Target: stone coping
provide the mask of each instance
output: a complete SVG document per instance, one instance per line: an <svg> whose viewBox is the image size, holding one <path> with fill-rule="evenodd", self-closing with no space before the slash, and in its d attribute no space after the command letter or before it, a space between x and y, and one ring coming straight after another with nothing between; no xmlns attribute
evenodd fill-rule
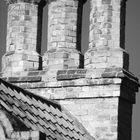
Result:
<svg viewBox="0 0 140 140"><path fill-rule="evenodd" d="M138 79L131 73L121 68L108 68L106 69L77 69L59 70L46 70L30 71L22 72L16 75L12 75L6 76L6 74L0 73L0 77L5 80L13 83L28 82L54 82L71 80L82 79L97 79L114 78L127 78L129 79L139 87L140 85Z"/></svg>

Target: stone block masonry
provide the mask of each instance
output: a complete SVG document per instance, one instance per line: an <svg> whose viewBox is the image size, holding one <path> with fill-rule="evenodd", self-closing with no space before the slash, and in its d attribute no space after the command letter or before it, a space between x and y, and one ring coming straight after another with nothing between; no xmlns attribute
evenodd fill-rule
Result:
<svg viewBox="0 0 140 140"><path fill-rule="evenodd" d="M89 35L90 33L89 40L89 48L96 47L101 47L106 46L115 48L118 47L124 48L124 46L122 46L121 41L122 38L120 38L122 31L120 31L125 29L121 26L123 21L125 20L121 17L124 17L125 13L124 11L125 9L125 4L126 0L91 0L90 3L91 3L90 22L90 30ZM124 40L123 41L124 43Z"/></svg>
<svg viewBox="0 0 140 140"><path fill-rule="evenodd" d="M37 33L38 14L38 5L40 1L36 0L7 0L8 4L8 17L7 42L6 53L3 57L3 63L1 75L3 79L43 97L59 103L78 120L96 140L131 140L132 122L132 107L135 102L135 95L138 91L139 83L137 78L133 74L129 72L129 56L125 50L125 12L126 0L90 0L90 7L89 44L87 52L84 55L84 60L81 54L81 41L82 11L83 5L86 0L48 0L48 37L47 50L43 56L42 64L43 64L42 70L38 70L39 62L39 53L37 52L36 43L38 32ZM13 135L18 133L13 132ZM19 134L23 136L22 132Z"/></svg>
<svg viewBox="0 0 140 140"><path fill-rule="evenodd" d="M23 88L41 96L45 98L51 99L61 104L62 105L79 120L92 136L97 140L107 139L112 140L124 140L125 136L129 140L131 140L131 132L132 110L132 106L135 102L135 94L138 90L138 80L130 73L121 69L115 68L113 69L104 69L86 70L82 69L68 70L62 70L50 73L50 71L46 72L41 71L29 72L27 77L12 77L7 78L7 80ZM38 80L35 79L35 75L41 78Z"/></svg>
<svg viewBox="0 0 140 140"><path fill-rule="evenodd" d="M21 131L17 132L12 132L9 140L17 139L17 140L21 139L22 140L40 140L40 132L36 131Z"/></svg>
<svg viewBox="0 0 140 140"><path fill-rule="evenodd" d="M20 1L12 0L7 0L8 6L8 16L7 31L7 35L6 54L3 56L2 61L2 70L4 73L11 74L11 73L17 75L15 74L22 71L33 70L37 70L39 67L39 55L37 51L37 35L38 15L38 3L36 3L40 1L26 1L22 0Z"/></svg>
<svg viewBox="0 0 140 140"><path fill-rule="evenodd" d="M89 38L89 48L87 52L85 54L85 67L93 69L97 68L106 67L121 67L128 70L129 65L128 64L129 58L127 53L123 50L125 47L125 14L126 0L90 0L91 6L90 17Z"/></svg>
<svg viewBox="0 0 140 140"><path fill-rule="evenodd" d="M52 0L48 2L48 38L47 51L44 55L43 58L43 68L46 69L72 69L79 68L83 62L82 63L81 56L81 44L80 46L81 38L82 11L83 3L86 1L78 0L58 0L54 1Z"/></svg>
<svg viewBox="0 0 140 140"><path fill-rule="evenodd" d="M85 54L85 59L84 57L85 61L84 62L85 68L89 69L93 69L108 68L118 67L119 68L123 68L127 70L129 69L129 54L124 50L120 48L101 48L99 49L95 47L96 48L89 49Z"/></svg>

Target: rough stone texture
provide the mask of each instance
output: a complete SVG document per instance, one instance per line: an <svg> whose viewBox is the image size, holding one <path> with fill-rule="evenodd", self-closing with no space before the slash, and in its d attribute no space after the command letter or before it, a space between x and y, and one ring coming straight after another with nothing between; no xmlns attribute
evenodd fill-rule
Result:
<svg viewBox="0 0 140 140"><path fill-rule="evenodd" d="M43 68L46 69L72 69L80 67L81 63L81 52L80 54L81 46L81 42L80 44L81 38L81 30L82 10L83 4L84 3L79 0L55 0L57 1L50 0L48 4L48 40L47 51L44 55L43 60Z"/></svg>
<svg viewBox="0 0 140 140"><path fill-rule="evenodd" d="M125 10L126 0L90 0L91 5L90 18L89 42L89 48L85 55L85 67L88 68L94 69L104 67L102 68L111 67L119 67L124 68L128 70L128 63L129 59L128 58L128 54L123 50L125 46Z"/></svg>
<svg viewBox="0 0 140 140"><path fill-rule="evenodd" d="M46 98L54 100L62 105L79 120L88 131L96 140L107 139L112 139L123 140L126 135L127 135L128 140L131 139L131 128L132 106L135 102L135 92L138 92L137 78L133 75L122 69L116 68L113 69L105 69L87 70L83 69L75 70L58 70L54 75L54 71L52 71L52 78L45 79L44 76L50 74L50 71L46 72L42 72L40 71L36 72L28 73L30 76L37 75L41 77L41 81L31 81L27 79L23 82L19 77L19 81L13 80L9 81L19 86L36 94ZM83 74L81 79L80 77L75 79L72 75L77 75L78 73ZM70 75L70 79L65 77ZM10 76L7 80L11 80ZM127 133L122 131L127 130ZM126 120L130 120L127 123ZM129 133L129 135L126 134Z"/></svg>
<svg viewBox="0 0 140 140"><path fill-rule="evenodd" d="M88 99L78 99L62 100L59 102L69 109L69 111L73 113L85 127L89 132L92 136L94 136L96 140L107 139L107 140L109 139L114 140L112 139L117 139L117 132L118 122L117 118L118 114L117 110L118 106L118 98L95 98L92 98Z"/></svg>
<svg viewBox="0 0 140 140"><path fill-rule="evenodd" d="M40 3L41 0L5 0L7 4L11 4L15 3L20 2L33 3Z"/></svg>
<svg viewBox="0 0 140 140"><path fill-rule="evenodd" d="M9 5L8 6L8 15L7 34L7 38L6 53L3 57L2 60L2 70L4 73L14 74L16 75L17 72L25 71L30 70L34 70L38 69L39 65L39 54L36 52L37 48L37 32L38 12L38 5L36 5L32 3L26 3L18 1L14 3Z"/></svg>
<svg viewBox="0 0 140 140"><path fill-rule="evenodd" d="M62 105L78 119L83 124L90 134L98 140L125 140L123 139L131 140L132 106L135 102L135 95L138 90L139 85L138 80L132 73L128 72L129 66L129 55L124 51L125 43L125 4L126 0L90 0L91 6L90 17L89 44L89 48L85 54L84 63L85 67L81 68L82 58L80 54L81 46L80 42L82 8L84 1L80 0L50 0L48 3L48 51L43 55L43 70L36 70L36 66L31 72L29 64L24 64L20 69L14 68L11 64L15 66L24 61L30 62L27 58L28 55L18 50L28 50L28 52L35 52L36 48L34 44L31 50L28 46L27 49L24 48L29 45L25 44L21 45L15 45L13 44L7 45L7 52L4 58L3 69L3 73L0 74L3 78L3 79L43 97L54 100ZM9 31L16 29L9 25L12 20L8 18L8 44L11 39L15 40L15 33L19 33L16 31ZM25 6L29 5L32 7L27 11L34 10L37 12L37 5L29 3L24 4L22 0L22 4ZM32 57L31 63L35 63L38 57ZM17 3L8 5L16 9ZM15 71L16 70L16 74L10 74ZM9 16L13 12L9 11ZM15 27L21 28L20 25ZM12 3L16 1L8 1ZM27 12L24 8L23 12ZM3 134L2 128L0 130ZM21 70L25 69L21 73ZM33 25L32 29L34 29ZM10 62L14 59L14 61Z"/></svg>
<svg viewBox="0 0 140 140"><path fill-rule="evenodd" d="M89 48L95 47L99 48L108 46L109 47L115 47L119 48L120 47L124 48L121 43L120 36L122 32L123 32L124 35L124 27L123 29L125 19L123 18L125 15L125 4L126 0L91 0L90 3L91 3L90 22L90 29L89 44ZM122 27L122 23L123 21L123 25ZM124 39L122 42L124 43ZM122 29L123 31L121 31Z"/></svg>
<svg viewBox="0 0 140 140"><path fill-rule="evenodd" d="M24 131L20 132L12 132L11 137L9 138L14 139L21 140L19 139L24 140L32 140L30 139L35 140L39 140L40 136L39 137L39 132L37 131Z"/></svg>
<svg viewBox="0 0 140 140"><path fill-rule="evenodd" d="M7 113L8 111L11 116L10 121L12 120L12 117L16 117L15 118L20 120L22 122L17 124L21 125L21 123L25 125L28 129L35 130L37 130L41 132L50 140L58 140L62 139L69 140L94 140L94 138L90 136L86 129L77 121L75 117L74 117L65 109L59 104L50 100L41 97L23 89L0 79L0 104L4 110L4 107ZM25 132L27 130L22 128L21 133L22 138L27 139L29 138L29 133L22 133ZM43 138L39 140L44 140ZM16 121L15 123L12 125L15 125Z"/></svg>
<svg viewBox="0 0 140 140"><path fill-rule="evenodd" d="M128 70L129 68L129 56L123 49L115 48L114 49L110 48L105 48L97 49L96 47L90 50L90 48L85 54L85 58L84 65L85 63L85 68L90 69L94 69L107 68L111 68L115 67L122 68Z"/></svg>

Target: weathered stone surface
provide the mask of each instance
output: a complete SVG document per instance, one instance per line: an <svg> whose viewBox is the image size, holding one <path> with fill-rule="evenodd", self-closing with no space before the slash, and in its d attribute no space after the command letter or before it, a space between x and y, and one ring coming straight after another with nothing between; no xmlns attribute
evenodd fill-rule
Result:
<svg viewBox="0 0 140 140"><path fill-rule="evenodd" d="M99 0L101 1L96 0L92 0L90 1L91 5L90 18L89 40L89 48L85 55L85 67L89 69L99 68L114 67L118 67L125 68L127 71L128 69L129 58L127 53L119 48L125 48L125 4L126 6L125 0ZM109 50L113 49L112 50L112 51Z"/></svg>
<svg viewBox="0 0 140 140"><path fill-rule="evenodd" d="M75 69L80 67L80 63L82 63L82 61L80 61L80 54L81 56L80 52L79 52L74 49L70 50L72 49L69 50L65 49L59 49L61 50L56 50L49 52L51 51L46 52L46 53L43 57L43 69L59 69L57 70L66 69Z"/></svg>
<svg viewBox="0 0 140 140"><path fill-rule="evenodd" d="M122 68L128 70L129 68L129 56L124 50L115 48L113 50L112 48L108 48L96 49L96 47L90 50L90 48L85 54L85 68L90 69L112 68L116 67L117 68Z"/></svg>
<svg viewBox="0 0 140 140"><path fill-rule="evenodd" d="M60 1L62 0L57 0L55 1L49 1L48 6L48 39L47 52L44 54L43 59L43 68L46 69L66 69L79 68L80 66L80 52L81 48L80 44L81 34L82 11L83 2L82 4L81 1L77 0L66 0ZM54 57L58 57L55 60Z"/></svg>
<svg viewBox="0 0 140 140"><path fill-rule="evenodd" d="M6 54L3 56L2 61L2 71L5 73L15 73L23 71L32 70L34 69L35 70L39 68L39 55L36 51L37 39L37 32L38 12L38 5L36 5L26 1L27 2L16 1L18 2L8 5L8 16L7 31L7 35ZM8 1L11 2L15 2L15 0L13 1Z"/></svg>
<svg viewBox="0 0 140 140"><path fill-rule="evenodd" d="M85 78L86 74L86 70L82 69L81 70L79 69L77 70L59 70L57 73L57 80L65 80L76 79Z"/></svg>
<svg viewBox="0 0 140 140"><path fill-rule="evenodd" d="M38 70L39 64L39 55L36 51L37 32L38 12L38 4L41 0L7 0L8 4L8 20L7 43L6 53L3 58L3 68L1 76L6 80L33 93L60 103L63 106L76 117L93 137L98 140L125 140L123 139L131 140L131 130L132 110L132 106L135 102L135 94L138 90L139 85L138 80L134 75L128 72L129 62L129 55L123 50L125 45L124 24L125 26L125 4L126 0L90 0L91 7L90 16L89 39L89 48L85 54L84 64L84 68L80 65L83 64L80 44L81 38L81 31L82 11L83 3L87 0L48 0L48 27L48 39L47 50L43 57L43 70ZM4 122L2 126L7 127L6 132L11 135L8 135L9 140L12 139L37 140L41 139L39 131L14 131L6 119L2 120L4 118L0 113L0 122ZM5 139L5 132L0 126L0 130L3 140ZM78 69L82 67L84 69Z"/></svg>
<svg viewBox="0 0 140 140"><path fill-rule="evenodd" d="M78 119L85 127L91 135L94 135L95 139L109 139L109 134L111 139L117 139L117 132L112 132L111 129L113 126L117 126L117 122L114 122L114 124L111 124L112 120L110 119L115 116L117 117L118 115L116 108L118 108L118 99L116 98L111 99L109 98L103 99L95 98L97 99L92 98L94 99L74 99L76 100L71 99L66 101L67 100L61 100L60 103L64 105L72 114L78 118Z"/></svg>
<svg viewBox="0 0 140 140"><path fill-rule="evenodd" d="M48 36L48 50L60 48L71 48L75 49L76 47L76 32L77 26L76 28L77 23L78 22L76 21L81 19L77 19L78 0L74 1L68 0L59 1L61 0L57 0L55 1L50 1L48 6L49 10L48 27L49 27Z"/></svg>
<svg viewBox="0 0 140 140"><path fill-rule="evenodd" d="M69 80L63 81L55 81L43 82L32 80L32 82L27 79L27 81L20 80L18 83L15 81L12 82L15 84L23 88L31 91L34 93L41 95L41 96L53 99L57 99L82 98L88 98L106 97L121 97L128 100L132 102L135 102L135 91L136 93L138 89L138 85L129 79L114 78L110 78L90 79L86 79L82 78L84 79ZM127 86L130 85L131 85L131 87Z"/></svg>
<svg viewBox="0 0 140 140"><path fill-rule="evenodd" d="M25 77L14 77L2 78L8 81L13 83L24 82L40 82L42 78L40 77L42 76L29 76Z"/></svg>
<svg viewBox="0 0 140 140"><path fill-rule="evenodd" d="M40 3L41 0L5 0L7 4L12 4L21 2L32 3Z"/></svg>
<svg viewBox="0 0 140 140"><path fill-rule="evenodd" d="M120 43L124 43L124 24L125 20L122 18L120 18L125 16L125 0L121 1L123 0L101 0L97 2L97 0L91 0L91 4L90 21L90 35L89 46L90 48L95 47L107 47L105 46L112 47L120 47L124 48L123 44ZM122 8L124 10L119 10Z"/></svg>
<svg viewBox="0 0 140 140"><path fill-rule="evenodd" d="M32 82L34 82L36 81L32 79L37 79L43 83L43 82L47 82L43 84L45 88L45 84L54 83L51 85L57 85L55 86L62 85L61 82L61 81L65 81L62 83L67 83L65 84L71 86L71 84L76 86L77 85L87 85L92 83L97 84L101 83L96 81L104 81L106 82L106 85L109 81L110 83L112 78L112 85L113 83L113 79L117 78L124 79L128 79L129 82L132 81L131 85L136 85L137 87L138 81L138 80L132 73L128 72L121 68L117 68L113 67L115 68L97 69L80 69L56 70L51 69L53 70L36 71L32 71L20 73L20 76L8 76L4 77L3 73L3 79L12 82L24 82L32 80ZM68 81L70 79L73 81ZM103 85L103 83L105 84L104 82L102 82ZM110 80L108 80L109 78ZM76 79L78 80L75 80ZM57 81L58 80L60 81ZM64 84L63 85L64 87ZM133 87L134 89L134 86Z"/></svg>
<svg viewBox="0 0 140 140"><path fill-rule="evenodd" d="M13 131L10 137L9 138L13 140L14 139L19 139L23 140L21 139L28 140L32 140L30 139L34 140L38 140L42 137L40 137L40 132L38 131L17 131L19 132ZM0 138L1 138L1 137L0 136Z"/></svg>

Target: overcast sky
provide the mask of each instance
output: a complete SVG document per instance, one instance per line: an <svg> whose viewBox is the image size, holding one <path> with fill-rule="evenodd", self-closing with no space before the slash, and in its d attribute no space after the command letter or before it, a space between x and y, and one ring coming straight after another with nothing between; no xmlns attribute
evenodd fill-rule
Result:
<svg viewBox="0 0 140 140"><path fill-rule="evenodd" d="M127 2L127 6L126 25L126 50L130 55L130 71L133 73L140 79L140 0L128 0ZM4 1L5 0L0 0L0 45L0 59L5 52L6 36L6 31L7 7ZM137 94L137 98L136 105L134 105L133 116L133 127L132 140L139 140L140 126L140 97L139 93ZM88 31L88 16L87 14L89 10L89 2L87 2L84 7L83 19L83 33L82 46L83 50L86 50L87 46L88 43L86 37L87 39ZM42 44L43 50L46 50L46 35L47 30L46 25L44 24L43 33L43 39ZM47 12L46 8L44 8L44 22L45 24L47 22ZM0 70L1 68L1 59L0 61Z"/></svg>

